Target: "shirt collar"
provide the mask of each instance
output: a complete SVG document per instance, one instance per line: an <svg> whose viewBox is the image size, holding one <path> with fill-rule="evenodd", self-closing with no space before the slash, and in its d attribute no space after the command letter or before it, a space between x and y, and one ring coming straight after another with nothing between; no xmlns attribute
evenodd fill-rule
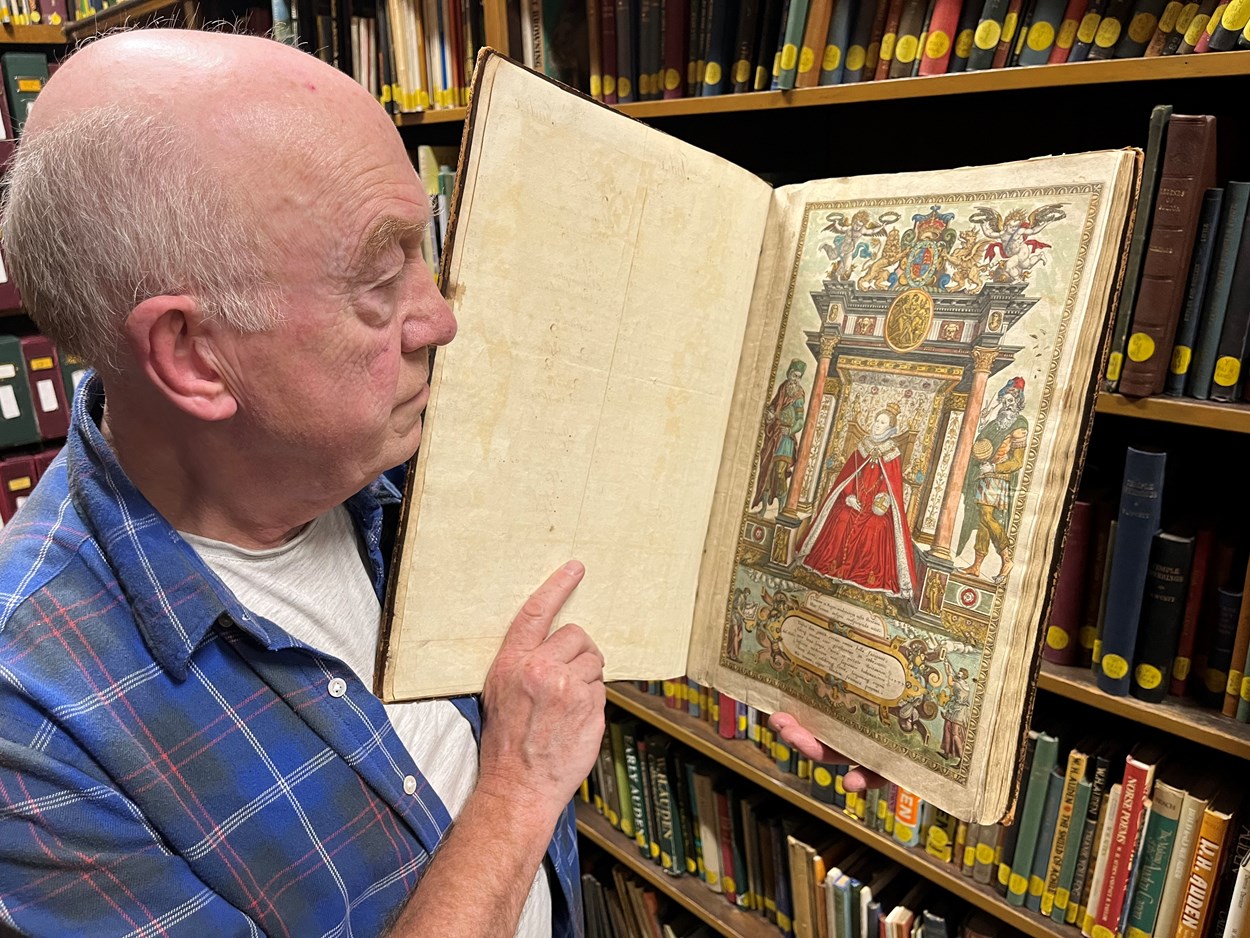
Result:
<svg viewBox="0 0 1250 938"><path fill-rule="evenodd" d="M305 646L276 624L247 610L128 478L99 428L104 406L104 388L99 376L90 371L83 379L75 396L66 447L70 495L124 594L139 629L155 660L180 681L187 676L191 656L215 625L239 627L270 650ZM380 565L382 506L400 501L400 494L384 475L345 503L367 546L373 566ZM385 574L375 569L375 582L382 582Z"/></svg>

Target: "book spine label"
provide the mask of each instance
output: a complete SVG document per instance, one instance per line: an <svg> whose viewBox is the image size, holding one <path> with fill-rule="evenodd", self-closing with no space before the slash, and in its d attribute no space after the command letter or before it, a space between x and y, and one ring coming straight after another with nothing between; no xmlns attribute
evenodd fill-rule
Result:
<svg viewBox="0 0 1250 938"><path fill-rule="evenodd" d="M1085 606L1085 595L1093 508L1089 502L1077 501L1073 506L1055 590L1043 653L1045 659L1063 665L1070 665L1076 662L1079 645L1079 630Z"/></svg>
<svg viewBox="0 0 1250 938"><path fill-rule="evenodd" d="M1193 551L1193 539L1161 534L1156 536L1152 546L1138 635L1133 661L1132 695L1147 702L1158 702L1164 699L1170 682L1171 668L1185 609L1184 605Z"/></svg>
<svg viewBox="0 0 1250 938"><path fill-rule="evenodd" d="M1029 889L1029 880L1046 803L1050 775L1057 759L1058 739L1043 732L1038 738L1029 775L1029 781L1020 820L1014 855L1011 861L1007 898L1010 903L1016 906L1023 906Z"/></svg>
<svg viewBox="0 0 1250 938"><path fill-rule="evenodd" d="M1161 781L1156 783L1153 793L1149 819L1142 846L1141 869L1125 929L1126 938L1148 936L1153 933L1169 861L1175 840L1180 813L1183 803L1183 792Z"/></svg>
<svg viewBox="0 0 1250 938"><path fill-rule="evenodd" d="M1211 915L1215 892L1218 882L1221 856L1227 831L1228 817L1209 808L1204 814L1190 872L1181 906L1176 938L1198 938L1204 934L1206 924Z"/></svg>
<svg viewBox="0 0 1250 938"><path fill-rule="evenodd" d="M1131 757L1127 761L1122 785L1120 802L1116 817L1110 821L1114 824L1111 840L1111 848L1104 885L1094 921L1114 934L1118 931L1140 829L1152 782L1153 767L1144 765Z"/></svg>
<svg viewBox="0 0 1250 938"><path fill-rule="evenodd" d="M1210 397L1236 263L1240 250L1243 229L1250 197L1250 183L1230 181L1226 186L1217 239L1213 249L1210 279L1204 299L1193 361L1185 387L1185 393L1189 396L1204 400Z"/></svg>
<svg viewBox="0 0 1250 938"><path fill-rule="evenodd" d="M1248 338L1250 334L1250 306L1244 300L1250 290L1250 212L1243 223L1237 255L1229 285L1229 295L1212 378L1211 400L1232 401L1239 397L1244 378L1244 365Z"/></svg>
<svg viewBox="0 0 1250 938"><path fill-rule="evenodd" d="M1180 397L1184 392L1187 377L1193 359L1194 349L1211 271L1211 262L1218 233L1224 190L1220 188L1211 188L1205 193L1199 220L1198 236L1193 253L1193 258L1165 385L1165 393Z"/></svg>

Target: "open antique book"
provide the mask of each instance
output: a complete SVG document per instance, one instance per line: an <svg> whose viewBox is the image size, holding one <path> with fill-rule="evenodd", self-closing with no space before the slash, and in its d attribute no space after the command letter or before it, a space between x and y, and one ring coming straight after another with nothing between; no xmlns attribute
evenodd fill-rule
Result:
<svg viewBox="0 0 1250 938"><path fill-rule="evenodd" d="M461 324L458 338L437 356L423 442L413 466L379 655L379 693L388 701L478 691L507 626L529 593L568 558L582 559L589 571L560 619L585 626L605 653L609 680L690 676L766 711L789 709L832 746L963 819L992 823L1006 813L1032 698L1031 676L1088 427L1139 155L1117 150L931 173L830 179L775 189L746 171L585 98L492 52L479 60L443 266L444 292Z"/></svg>

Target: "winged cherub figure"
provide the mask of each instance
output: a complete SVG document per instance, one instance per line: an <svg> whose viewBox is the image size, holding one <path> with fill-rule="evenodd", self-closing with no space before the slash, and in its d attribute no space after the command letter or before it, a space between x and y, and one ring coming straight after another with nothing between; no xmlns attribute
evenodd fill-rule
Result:
<svg viewBox="0 0 1250 938"><path fill-rule="evenodd" d="M1044 252L1050 245L1035 238L1049 224L1067 217L1061 204L1049 204L1037 208L1027 214L1021 209L1013 209L1004 217L995 209L979 205L969 217L969 221L979 226L984 234L991 242L985 250L985 260L992 262L997 254L1002 260L994 275L997 280L1014 283L1026 280L1033 267L1046 261Z"/></svg>
<svg viewBox="0 0 1250 938"><path fill-rule="evenodd" d="M844 282L852 279L855 261L859 259L872 260L873 252L869 241L884 238L888 227L899 219L898 213L892 212L883 213L874 221L866 210L858 210L849 220L840 212L829 213L826 217L827 225L822 229L822 233L832 232L835 236L832 243L825 243L820 246L832 262L827 278Z"/></svg>

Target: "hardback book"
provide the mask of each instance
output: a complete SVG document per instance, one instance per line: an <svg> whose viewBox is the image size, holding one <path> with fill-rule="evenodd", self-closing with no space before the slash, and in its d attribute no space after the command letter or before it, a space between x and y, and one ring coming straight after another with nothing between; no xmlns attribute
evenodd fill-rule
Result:
<svg viewBox="0 0 1250 938"><path fill-rule="evenodd" d="M581 623L604 652L608 680L690 677L765 713L785 708L836 749L963 820L989 824L1009 811L1057 556L1054 533L1066 524L1086 437L1140 153L1111 151L929 173L819 180L777 190L743 170L487 52L478 63L444 255L442 287L460 323L459 338L436 356L422 448L412 465L380 649L379 692L388 701L479 691L509 622L535 587L572 556L589 571L559 619ZM541 206L516 196L539 169L564 181ZM471 570L472 586L431 588L427 570Z"/></svg>
<svg viewBox="0 0 1250 938"><path fill-rule="evenodd" d="M1229 181L1226 186L1216 239L1212 249L1210 280L1204 295L1193 359L1185 386L1186 395L1200 399L1208 399L1211 393L1230 296L1250 201L1250 182ZM1240 372L1240 367L1232 368L1232 361L1224 362L1221 371L1222 380L1229 385L1228 377L1230 370Z"/></svg>
<svg viewBox="0 0 1250 938"><path fill-rule="evenodd" d="M1068 55L1067 62L1078 62L1088 59L1100 27L1103 13L1107 6L1109 0L1090 0L1078 28L1075 41ZM1112 355L1116 354L1117 349L1122 352L1122 345L1117 345L1113 350ZM1114 382L1109 365L1108 379ZM1125 283L1132 283L1131 276ZM1110 364L1115 365L1114 357ZM1121 309L1125 309L1122 300ZM1143 191L1148 191L1144 184ZM1131 303L1128 308L1131 314Z"/></svg>
<svg viewBox="0 0 1250 938"><path fill-rule="evenodd" d="M1194 548L1194 538L1163 532L1156 534L1152 545L1134 653L1131 690L1133 696L1149 702L1163 701L1170 684L1172 663L1177 647L1184 616L1187 590Z"/></svg>
<svg viewBox="0 0 1250 938"><path fill-rule="evenodd" d="M1043 652L1044 658L1057 664L1068 665L1074 664L1078 658L1079 641L1078 634L1085 609L1086 587L1089 570L1089 549L1094 508L1088 501L1078 501L1074 504L1068 531L1065 540Z"/></svg>
<svg viewBox="0 0 1250 938"><path fill-rule="evenodd" d="M1185 608L1180 632L1172 664L1169 693L1176 696L1185 696L1188 678L1191 670L1194 646L1199 621L1207 594L1212 591L1208 589L1208 570L1215 533L1209 528L1203 528L1196 535L1185 602Z"/></svg>
<svg viewBox="0 0 1250 938"><path fill-rule="evenodd" d="M1194 346L1198 335L1216 241L1218 237L1224 190L1217 187L1208 189L1204 195L1198 230L1185 297L1174 343L1165 388L1166 393L1173 396L1183 396L1193 358Z"/></svg>
<svg viewBox="0 0 1250 938"><path fill-rule="evenodd" d="M1174 845L1185 793L1182 789L1161 778L1156 780L1151 796L1150 814L1141 849L1141 867L1127 921L1126 936L1137 938L1155 933L1155 926L1165 880Z"/></svg>

